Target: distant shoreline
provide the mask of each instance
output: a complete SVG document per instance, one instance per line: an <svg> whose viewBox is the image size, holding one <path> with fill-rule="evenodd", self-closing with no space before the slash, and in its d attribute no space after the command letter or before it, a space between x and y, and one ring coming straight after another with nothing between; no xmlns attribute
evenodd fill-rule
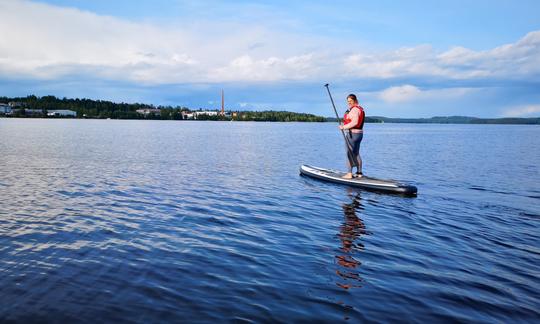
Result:
<svg viewBox="0 0 540 324"><path fill-rule="evenodd" d="M366 117L366 123L381 124L387 123L392 124L444 124L495 125L540 125L540 118L499 118L489 119L470 117L465 117L472 119L469 121L452 121L452 117L443 117L421 118L414 119L406 118ZM7 116L0 114L0 119L13 119L17 118L22 119L65 119L88 120L176 120L174 119L146 118L100 118L64 117L60 116L54 117L24 116ZM321 121L291 120L275 120L253 119L236 120L226 119L177 119L180 121L184 121L188 122L193 121L218 121L228 122L232 121L237 122L304 122L308 123L313 122L318 122L327 123L336 122L335 118L328 118L320 117L326 119Z"/></svg>
<svg viewBox="0 0 540 324"><path fill-rule="evenodd" d="M159 106L137 103L116 103L101 100L57 98L53 96L38 97L31 95L26 97L0 97L0 117L39 118L107 119L156 120L200 120L278 122L336 122L337 118L317 116L313 114L271 110L257 111L245 111L228 109L222 112L216 109L192 109L180 106ZM428 118L391 118L379 116L366 116L366 123L405 123L428 124L501 124L540 125L540 117L526 118L482 118L463 116L440 116Z"/></svg>

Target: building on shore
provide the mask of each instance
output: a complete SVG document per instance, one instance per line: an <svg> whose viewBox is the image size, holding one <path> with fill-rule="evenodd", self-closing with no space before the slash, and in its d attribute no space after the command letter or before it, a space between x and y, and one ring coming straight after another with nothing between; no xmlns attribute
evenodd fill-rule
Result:
<svg viewBox="0 0 540 324"><path fill-rule="evenodd" d="M8 104L0 103L0 114L11 114L12 112L12 107Z"/></svg>
<svg viewBox="0 0 540 324"><path fill-rule="evenodd" d="M28 109L19 108L15 109L12 109L11 113L8 114L13 115L21 114L25 116L36 117L40 117L44 115L44 111L41 109Z"/></svg>
<svg viewBox="0 0 540 324"><path fill-rule="evenodd" d="M161 110L156 108L149 108L145 109L137 109L136 112L145 116L145 117L151 114L157 115L161 115Z"/></svg>
<svg viewBox="0 0 540 324"><path fill-rule="evenodd" d="M186 120L190 120L195 118L195 116L193 112L187 111L183 111L181 112L182 118L182 119Z"/></svg>
<svg viewBox="0 0 540 324"><path fill-rule="evenodd" d="M69 110L48 110L47 112L47 116L54 117L76 117L77 113L75 111Z"/></svg>
<svg viewBox="0 0 540 324"><path fill-rule="evenodd" d="M194 119L197 119L197 117L205 115L208 116L218 116L218 111L193 111Z"/></svg>
<svg viewBox="0 0 540 324"><path fill-rule="evenodd" d="M12 101L8 103L9 106L13 108L18 108L23 107L26 105L22 102L16 102Z"/></svg>

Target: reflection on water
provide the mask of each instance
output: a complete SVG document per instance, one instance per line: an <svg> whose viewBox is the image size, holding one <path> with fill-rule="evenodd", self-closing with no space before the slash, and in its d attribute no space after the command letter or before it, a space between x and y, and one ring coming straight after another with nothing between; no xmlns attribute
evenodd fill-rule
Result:
<svg viewBox="0 0 540 324"><path fill-rule="evenodd" d="M363 235L369 234L366 230L365 225L361 218L357 216L357 211L362 211L363 207L361 203L361 193L348 188L348 195L352 201L342 205L344 216L344 220L337 235L341 244L338 250L339 251L335 258L338 268L336 269L337 279L336 285L345 290L349 290L355 288L361 288L363 279L360 275L359 267L362 265L358 254L363 251L365 247L359 240ZM349 319L348 311L353 309L352 305L348 305L344 302L339 302L345 309L344 319L347 320Z"/></svg>
<svg viewBox="0 0 540 324"><path fill-rule="evenodd" d="M346 187L298 176L298 166L305 163L342 169L343 159L340 135L331 123L246 123L13 119L0 117L0 179L0 322L104 323L235 322L352 322L537 322L540 315L538 268L540 173L538 160L540 127L485 125L423 125L369 124L370 175L416 181L423 194L414 199L359 190L347 192ZM397 158L389 160L389 147Z"/></svg>
<svg viewBox="0 0 540 324"><path fill-rule="evenodd" d="M362 280L360 276L358 267L362 264L355 255L364 250L364 245L357 240L363 235L368 234L366 230L365 225L361 219L357 216L357 212L363 209L361 201L360 193L349 190L348 194L352 201L342 206L344 214L344 221L340 228L338 235L341 245L339 249L340 254L335 256L337 263L340 267L336 271L338 278L337 285L346 290L353 288L360 288Z"/></svg>

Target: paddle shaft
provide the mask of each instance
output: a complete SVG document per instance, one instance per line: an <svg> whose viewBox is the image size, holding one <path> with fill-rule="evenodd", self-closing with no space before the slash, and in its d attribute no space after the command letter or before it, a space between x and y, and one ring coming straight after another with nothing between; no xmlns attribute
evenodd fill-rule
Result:
<svg viewBox="0 0 540 324"><path fill-rule="evenodd" d="M352 153L352 149L349 142L346 137L345 133L343 129L340 129L347 147L349 158L350 158L351 166L355 164L354 157ZM329 96L339 125L340 123L341 125L341 121L336 108L333 98L329 89L329 84L325 84L325 86L327 90Z"/></svg>

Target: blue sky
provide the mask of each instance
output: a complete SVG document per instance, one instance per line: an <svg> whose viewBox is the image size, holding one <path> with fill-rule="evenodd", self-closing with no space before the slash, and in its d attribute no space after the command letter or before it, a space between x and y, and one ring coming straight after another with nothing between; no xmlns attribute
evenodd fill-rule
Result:
<svg viewBox="0 0 540 324"><path fill-rule="evenodd" d="M356 93L369 116L424 117L451 115L462 115L484 117L540 117L540 1L333 1L207 1L161 0L154 1L56 0L38 1L0 0L0 96L52 95L203 108L218 108L221 88L225 90L227 108L246 110L289 110L331 116L332 112L323 84L330 82L335 99L343 111L347 93Z"/></svg>

